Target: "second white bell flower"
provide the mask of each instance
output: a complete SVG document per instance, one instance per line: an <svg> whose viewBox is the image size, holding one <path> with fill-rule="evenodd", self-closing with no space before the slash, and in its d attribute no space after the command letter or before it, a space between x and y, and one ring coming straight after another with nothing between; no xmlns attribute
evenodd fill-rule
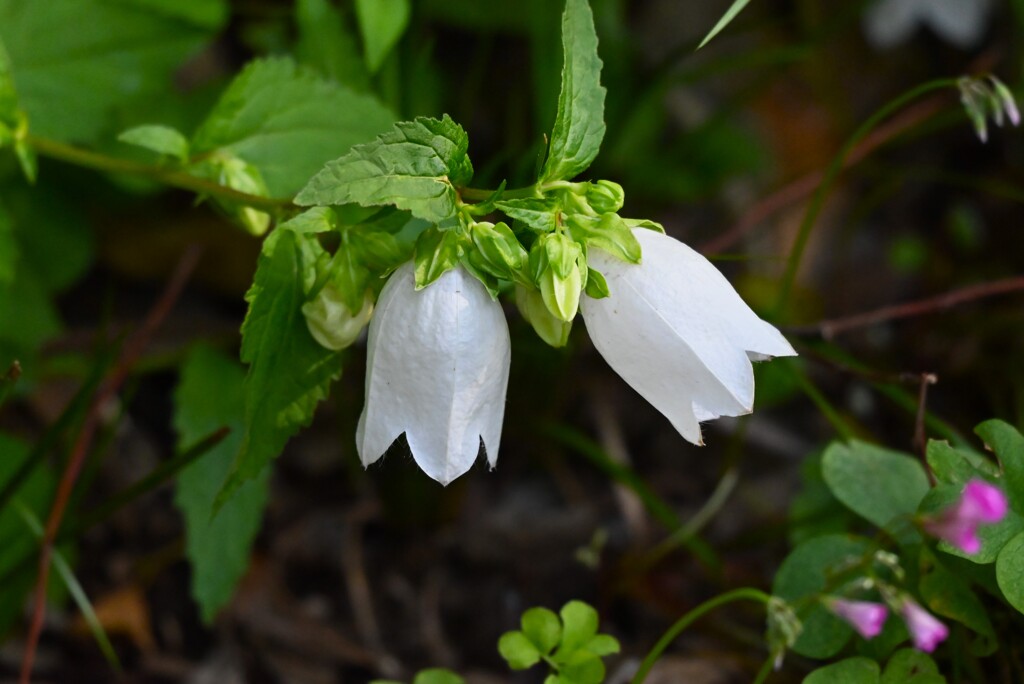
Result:
<svg viewBox="0 0 1024 684"><path fill-rule="evenodd" d="M598 249L589 250L588 263L605 276L611 295L598 300L585 295L581 301L581 312L593 343L612 368L642 396L670 420L679 433L691 443L702 444L700 422L723 416L736 416L752 412L754 396L753 362L779 356L793 356L797 354L778 330L758 317L743 301L723 275L708 260L678 240L650 229L632 229L642 248L641 264L626 263Z"/></svg>
<svg viewBox="0 0 1024 684"><path fill-rule="evenodd" d="M376 462L403 432L415 461L427 475L445 485L466 472L477 458L482 440L489 464L494 467L499 449L510 363L510 342L507 324L501 306L491 298L482 284L459 265L422 290L415 290L414 265L410 262L397 269L383 288L369 327L365 403L356 432L357 448L364 466Z"/></svg>

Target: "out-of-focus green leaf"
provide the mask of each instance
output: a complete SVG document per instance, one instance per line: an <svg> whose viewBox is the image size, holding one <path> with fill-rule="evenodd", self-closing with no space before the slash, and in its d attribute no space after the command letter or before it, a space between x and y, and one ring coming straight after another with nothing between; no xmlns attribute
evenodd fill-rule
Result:
<svg viewBox="0 0 1024 684"><path fill-rule="evenodd" d="M4 206L0 203L0 287L10 284L14 277L19 251L11 219Z"/></svg>
<svg viewBox="0 0 1024 684"><path fill-rule="evenodd" d="M391 126L394 115L374 97L326 80L286 58L270 58L253 61L234 79L194 136L192 146L194 153L224 151L254 166L259 170L271 196L284 197L293 194L328 161L346 153L356 144L371 140Z"/></svg>
<svg viewBox="0 0 1024 684"><path fill-rule="evenodd" d="M370 72L377 72L384 60L392 50L404 32L408 24L411 10L410 0L355 0L356 13L363 40L365 61Z"/></svg>
<svg viewBox="0 0 1024 684"><path fill-rule="evenodd" d="M996 575L999 586L1008 602L1020 612L1024 614L1024 532L1021 532L1007 543L999 553L996 563Z"/></svg>
<svg viewBox="0 0 1024 684"><path fill-rule="evenodd" d="M894 653L888 662L882 674L880 684L934 684L938 682L944 684L946 680L941 675L935 662L928 654L918 650L909 648L905 648Z"/></svg>
<svg viewBox="0 0 1024 684"><path fill-rule="evenodd" d="M360 92L369 90L369 76L363 59L359 54L357 42L345 16L327 0L297 0L295 11L298 39L295 49L296 56L300 62L313 68L323 75Z"/></svg>
<svg viewBox="0 0 1024 684"><path fill-rule="evenodd" d="M347 155L327 164L298 195L295 201L301 206L356 203L365 206L393 205L409 211L416 217L435 223L450 221L456 216L457 188L471 181L473 170L468 155L468 136L461 127L446 115L440 120L421 116L412 122L401 122L372 142L355 146Z"/></svg>
<svg viewBox="0 0 1024 684"><path fill-rule="evenodd" d="M811 673L803 680L803 684L878 684L880 680L880 668L877 662L864 657L853 657L820 668Z"/></svg>
<svg viewBox="0 0 1024 684"><path fill-rule="evenodd" d="M573 178L587 169L598 153L605 132L604 109L606 90L599 82L602 63L597 51L597 37L592 14L587 0L567 0L562 19L562 38L563 50L562 83L547 159L541 174L541 182Z"/></svg>
<svg viewBox="0 0 1024 684"><path fill-rule="evenodd" d="M259 529L268 492L268 470L242 485L214 516L214 504L220 487L227 477L240 446L245 429L244 369L235 361L223 354L206 347L197 347L189 355L182 368L180 382L175 395L174 425L178 435L179 449L186 449L219 428L228 427L232 432L209 452L183 470L178 477L175 503L185 517L186 549L192 569L192 595L198 604L204 621L210 624L219 609L229 601L238 582L248 567L252 543Z"/></svg>
<svg viewBox="0 0 1024 684"><path fill-rule="evenodd" d="M114 112L137 100L156 97L172 89L174 72L214 34L210 26L200 26L165 11L167 6L180 6L168 0L159 3L163 10L148 6L157 2L94 0L0 0L0 38L7 48L21 106L28 115L31 129L37 135L75 142L94 142L112 126Z"/></svg>
<svg viewBox="0 0 1024 684"><path fill-rule="evenodd" d="M948 569L927 550L922 550L920 567L920 593L927 606L935 613L962 623L977 633L990 639L995 639L995 632L985 607L971 588L959 577Z"/></svg>
<svg viewBox="0 0 1024 684"><path fill-rule="evenodd" d="M220 31L225 25L229 16L230 9L228 0L114 0L122 4L144 8L177 19L188 21L202 28L214 31Z"/></svg>
<svg viewBox="0 0 1024 684"><path fill-rule="evenodd" d="M749 4L750 0L735 0L732 4L721 18L701 42L698 49L705 45L729 25L744 8Z"/></svg>
<svg viewBox="0 0 1024 684"><path fill-rule="evenodd" d="M159 154L172 156L183 162L188 161L189 151L189 143L186 137L178 131L167 126L150 124L134 127L123 132L118 137L119 141L147 149Z"/></svg>
<svg viewBox="0 0 1024 684"><path fill-rule="evenodd" d="M319 345L309 332L301 308L305 300L304 281L306 272L314 267L306 247L316 242L315 234L299 234L287 231L276 231L265 241L254 282L246 296L249 310L242 328L243 339L241 357L250 366L245 382L245 429L242 444L228 479L218 496L217 505L223 505L242 483L259 475L271 460L279 455L288 439L299 429L309 424L318 403L327 396L330 383L341 375L340 355Z"/></svg>
<svg viewBox="0 0 1024 684"><path fill-rule="evenodd" d="M976 427L975 431L995 453L999 460L1004 472L1005 488L1011 505L1018 514L1024 515L1024 438L1018 430L1006 422L994 419L983 422Z"/></svg>

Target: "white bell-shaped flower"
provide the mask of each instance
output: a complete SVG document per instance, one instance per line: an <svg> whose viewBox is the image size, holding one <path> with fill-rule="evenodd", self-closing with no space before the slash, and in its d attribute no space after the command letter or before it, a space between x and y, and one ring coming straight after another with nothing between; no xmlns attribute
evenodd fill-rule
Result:
<svg viewBox="0 0 1024 684"><path fill-rule="evenodd" d="M880 48L888 48L903 42L922 24L926 24L939 36L949 43L962 49L970 48L978 44L983 37L992 5L991 0L878 0L866 10L864 17L865 33L872 44Z"/></svg>
<svg viewBox="0 0 1024 684"><path fill-rule="evenodd" d="M592 342L612 368L667 418L685 439L696 444L702 444L699 422L723 416L739 416L753 410L754 379L751 361L797 354L783 336L745 304L727 280L708 260L678 240L648 229L637 228L632 231L641 244L643 257L640 264L627 263L595 248L588 253L589 264L605 275L611 295L598 300L584 295L580 306Z"/></svg>
<svg viewBox="0 0 1024 684"><path fill-rule="evenodd" d="M481 283L459 266L420 291L415 290L414 264L408 262L391 276L381 293L369 328L365 404L356 433L358 451L364 466L377 461L394 441L404 432L415 461L428 476L446 485L472 467L483 441L489 464L494 467L499 449L510 363L510 343L507 325L501 306L491 298Z"/></svg>

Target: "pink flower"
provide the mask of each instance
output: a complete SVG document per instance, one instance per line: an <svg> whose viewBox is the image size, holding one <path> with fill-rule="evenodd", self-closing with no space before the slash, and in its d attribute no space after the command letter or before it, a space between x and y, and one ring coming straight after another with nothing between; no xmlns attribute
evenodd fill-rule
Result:
<svg viewBox="0 0 1024 684"><path fill-rule="evenodd" d="M998 522L1006 515L1008 508L1006 496L999 488L980 479L973 479L967 483L958 501L952 506L924 522L924 528L931 534L944 540L968 554L975 554L981 549L981 543L977 531L980 524L990 524Z"/></svg>
<svg viewBox="0 0 1024 684"><path fill-rule="evenodd" d="M907 597L900 607L900 613L911 635L915 648L925 652L932 652L938 644L947 638L949 632L947 627L914 601Z"/></svg>
<svg viewBox="0 0 1024 684"><path fill-rule="evenodd" d="M856 601L840 599L829 599L825 602L829 610L848 623L865 639L871 639L880 633L888 616L888 610L884 604L865 601Z"/></svg>

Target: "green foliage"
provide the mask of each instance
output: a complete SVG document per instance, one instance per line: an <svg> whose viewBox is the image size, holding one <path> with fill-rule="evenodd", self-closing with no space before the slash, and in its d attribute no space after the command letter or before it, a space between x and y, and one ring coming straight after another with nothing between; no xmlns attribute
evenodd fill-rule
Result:
<svg viewBox="0 0 1024 684"><path fill-rule="evenodd" d="M415 272L416 288L421 289L431 284L448 271L456 267L464 253L464 239L455 231L445 231L432 227L420 234L415 246Z"/></svg>
<svg viewBox="0 0 1024 684"><path fill-rule="evenodd" d="M187 162L189 157L189 141L182 133L173 128L166 126L149 124L135 127L122 132L118 137L119 141L147 149L162 155L167 155L183 163Z"/></svg>
<svg viewBox="0 0 1024 684"><path fill-rule="evenodd" d="M356 14L363 40L364 54L367 67L371 73L377 72L385 59L392 50L405 31L409 21L411 10L410 0L355 0Z"/></svg>
<svg viewBox="0 0 1024 684"><path fill-rule="evenodd" d="M544 681L561 684L597 684L604 680L605 670L602 657L617 653L620 647L617 640L607 634L598 634L598 614L591 606L579 601L569 601L557 615L543 607L531 608L522 614L520 630L507 632L500 639L498 645L499 652L513 670L526 670L544 659L553 673Z"/></svg>
<svg viewBox="0 0 1024 684"><path fill-rule="evenodd" d="M914 514L929 488L927 475L920 463L909 456L862 442L852 441L846 444L834 443L825 452L822 458L822 474L833 495L855 513L879 527L885 527L894 521ZM901 539L914 539L914 532L903 529L899 531Z"/></svg>
<svg viewBox="0 0 1024 684"><path fill-rule="evenodd" d="M464 679L449 670L437 668L433 668L419 671L411 684L464 684ZM368 684L400 684L402 683L389 680L373 680Z"/></svg>
<svg viewBox="0 0 1024 684"><path fill-rule="evenodd" d="M814 671L803 680L804 684L946 684L946 680L940 673L934 660L927 654L915 649L901 649L893 654L883 670L875 660L864 657L853 657L825 666Z"/></svg>
<svg viewBox="0 0 1024 684"><path fill-rule="evenodd" d="M1024 532L1021 532L1008 541L1000 551L996 561L996 575L999 586L1008 602L1020 612L1024 614Z"/></svg>
<svg viewBox="0 0 1024 684"><path fill-rule="evenodd" d="M146 100L170 90L173 72L212 38L217 28L208 20L223 9L223 2L200 3L194 0L181 6L196 8L199 16L208 15L203 25L183 17L189 12L173 10L180 4L164 0L46 0L0 0L0 39L7 48L21 105L27 113L33 133L65 141L94 142L110 131L110 122L118 117L132 118L131 109Z"/></svg>
<svg viewBox="0 0 1024 684"><path fill-rule="evenodd" d="M733 0L733 2L722 17L700 43L698 49L705 46L709 42L719 33L727 27L749 3L751 0Z"/></svg>
<svg viewBox="0 0 1024 684"><path fill-rule="evenodd" d="M223 505L244 481L256 477L272 459L279 455L288 439L299 429L310 422L316 405L327 396L330 383L341 375L341 364L338 354L319 345L309 333L301 308L306 298L303 275L314 267L318 246L315 235L296 233L285 228L277 230L265 241L254 282L246 297L250 307L243 328L242 360L250 366L245 382L245 434L229 478L218 496L218 506Z"/></svg>
<svg viewBox="0 0 1024 684"><path fill-rule="evenodd" d="M878 684L880 680L880 666L872 659L861 657L854 657L837 662L814 671L803 680L803 684Z"/></svg>
<svg viewBox="0 0 1024 684"><path fill-rule="evenodd" d="M193 153L236 157L257 168L270 195L276 197L290 196L299 190L306 180L328 161L346 153L354 145L368 141L388 129L395 116L374 97L322 79L313 72L285 58L269 58L253 61L234 79L195 134L192 143Z"/></svg>
<svg viewBox="0 0 1024 684"><path fill-rule="evenodd" d="M410 122L401 122L372 142L355 146L349 153L327 164L300 192L295 201L301 206L356 203L365 206L395 205L417 217L433 223L449 222L456 217L458 197L456 188L471 181L473 170L468 155L468 137L463 129L446 115L441 120L423 117Z"/></svg>
<svg viewBox="0 0 1024 684"><path fill-rule="evenodd" d="M562 19L562 38L563 50L562 83L548 154L540 178L541 182L571 179L586 170L597 155L605 132L604 109L606 90L600 83L602 62L597 53L597 37L592 13L587 0L567 0Z"/></svg>
<svg viewBox="0 0 1024 684"><path fill-rule="evenodd" d="M299 38L294 50L300 62L311 67L324 76L360 92L369 90L369 76L364 61L359 54L356 38L345 15L327 0L297 0L295 7L295 17Z"/></svg>
<svg viewBox="0 0 1024 684"><path fill-rule="evenodd" d="M181 370L181 377L175 397L174 425L178 435L179 449L183 450L222 427L231 429L230 434L213 449L183 470L178 477L175 502L185 518L186 550L192 569L192 594L199 606L203 620L210 624L220 608L229 601L238 582L248 567L251 545L259 529L268 494L268 471L264 471L239 487L235 494L214 514L215 501L220 487L229 473L245 433L245 371L239 364L220 352L201 346L191 351Z"/></svg>
<svg viewBox="0 0 1024 684"><path fill-rule="evenodd" d="M1006 490L1011 507L1020 515L1024 515L1024 438L1018 430L1004 421L996 420L989 420L979 424L974 431L996 455L1002 467Z"/></svg>

